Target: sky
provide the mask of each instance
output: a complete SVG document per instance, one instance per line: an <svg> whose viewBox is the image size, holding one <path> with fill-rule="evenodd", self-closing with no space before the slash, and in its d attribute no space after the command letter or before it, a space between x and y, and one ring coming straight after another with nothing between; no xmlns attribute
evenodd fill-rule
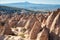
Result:
<svg viewBox="0 0 60 40"><path fill-rule="evenodd" d="M24 2L28 2L38 4L60 4L60 0L0 0L0 4L2 4L13 3Z"/></svg>

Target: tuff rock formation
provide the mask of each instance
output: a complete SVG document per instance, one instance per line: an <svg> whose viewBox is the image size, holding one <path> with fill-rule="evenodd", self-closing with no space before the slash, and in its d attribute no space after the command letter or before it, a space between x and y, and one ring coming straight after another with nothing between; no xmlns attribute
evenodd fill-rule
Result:
<svg viewBox="0 0 60 40"><path fill-rule="evenodd" d="M0 15L0 40L60 40L60 9L58 9L55 11L49 12L45 14L43 14L39 13L35 14L30 13L32 14L28 13L30 14L24 14L24 13L19 15L17 14L7 15L9 14L4 15L6 14Z"/></svg>

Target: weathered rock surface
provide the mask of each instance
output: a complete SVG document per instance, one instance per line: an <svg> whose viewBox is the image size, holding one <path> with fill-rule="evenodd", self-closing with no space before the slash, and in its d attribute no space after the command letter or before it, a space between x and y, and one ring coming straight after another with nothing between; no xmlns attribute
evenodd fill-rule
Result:
<svg viewBox="0 0 60 40"><path fill-rule="evenodd" d="M30 39L35 39L37 37L37 33L42 29L41 26L41 25L37 20L31 30L30 35Z"/></svg>
<svg viewBox="0 0 60 40"><path fill-rule="evenodd" d="M38 40L49 40L48 30L44 28L39 34L38 32L37 39Z"/></svg>
<svg viewBox="0 0 60 40"><path fill-rule="evenodd" d="M10 15L0 15L0 40L60 40L60 9L58 9L58 10L50 12L47 14L26 14L28 15L23 14L19 15L17 14L13 14L9 16ZM5 18L5 16L6 16L6 17Z"/></svg>

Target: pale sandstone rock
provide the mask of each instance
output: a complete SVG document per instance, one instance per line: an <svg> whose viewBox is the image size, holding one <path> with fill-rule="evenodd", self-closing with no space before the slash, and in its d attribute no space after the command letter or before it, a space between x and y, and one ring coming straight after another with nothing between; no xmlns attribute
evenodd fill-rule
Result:
<svg viewBox="0 0 60 40"><path fill-rule="evenodd" d="M3 35L4 35L5 27L4 26L0 26L0 36Z"/></svg>
<svg viewBox="0 0 60 40"><path fill-rule="evenodd" d="M6 35L4 39L5 40L23 40L25 39L19 36L16 36Z"/></svg>
<svg viewBox="0 0 60 40"><path fill-rule="evenodd" d="M8 25L11 27L17 26L16 25L17 22L14 17L12 17L9 21L8 19Z"/></svg>
<svg viewBox="0 0 60 40"><path fill-rule="evenodd" d="M36 39L38 33L42 28L41 29L41 24L37 21L36 21L30 33L30 39Z"/></svg>
<svg viewBox="0 0 60 40"><path fill-rule="evenodd" d="M18 20L17 26L24 27L27 21L26 18L25 20L23 16L19 21Z"/></svg>
<svg viewBox="0 0 60 40"><path fill-rule="evenodd" d="M14 34L19 36L20 35L24 35L25 30L26 31L24 27L18 27L14 28L11 28L11 29Z"/></svg>
<svg viewBox="0 0 60 40"><path fill-rule="evenodd" d="M28 20L25 25L25 27L24 25L25 29L28 29L28 27L30 24L31 19L28 19Z"/></svg>
<svg viewBox="0 0 60 40"><path fill-rule="evenodd" d="M31 15L30 19L29 19L24 27L30 31L31 31L32 28L36 20L36 19L33 15L33 18Z"/></svg>
<svg viewBox="0 0 60 40"><path fill-rule="evenodd" d="M52 23L51 27L50 28L50 32L55 29L55 25L56 27L55 23L56 25L59 17L59 13L55 18L53 22Z"/></svg>
<svg viewBox="0 0 60 40"><path fill-rule="evenodd" d="M59 37L60 33L60 27L56 27L50 34L50 39L53 40L60 40L60 35Z"/></svg>
<svg viewBox="0 0 60 40"><path fill-rule="evenodd" d="M53 40L59 40L60 36L59 38L60 30L59 32L60 28L60 14L58 14L55 18L51 26L50 31L50 36L51 36Z"/></svg>
<svg viewBox="0 0 60 40"><path fill-rule="evenodd" d="M47 28L51 29L50 28L50 27L54 19L58 13L54 12L52 12L48 17L46 21Z"/></svg>
<svg viewBox="0 0 60 40"><path fill-rule="evenodd" d="M46 20L45 18L41 24L41 26L43 29L46 25Z"/></svg>
<svg viewBox="0 0 60 40"><path fill-rule="evenodd" d="M49 36L48 38L49 34L48 36L48 30L47 29L43 29L42 31L38 33L37 38L36 40L49 40Z"/></svg>
<svg viewBox="0 0 60 40"><path fill-rule="evenodd" d="M36 18L40 21L38 22L42 22L44 18L45 18L43 14L38 15L40 16L37 15Z"/></svg>
<svg viewBox="0 0 60 40"><path fill-rule="evenodd" d="M10 25L9 27L7 23L4 27L5 27L4 34L9 35L15 34L12 32Z"/></svg>
<svg viewBox="0 0 60 40"><path fill-rule="evenodd" d="M52 38L52 40L60 40L60 16L59 16L60 15L59 12L60 12L59 8L57 11L53 11L53 13L49 14L49 16L48 16L47 15L45 16L45 14L43 14L42 15L41 14L39 15L38 13L37 15L31 14L31 15L27 16L24 14L21 15L21 17L18 17L18 15L17 14L14 14L11 16L11 18L5 18L6 15L2 15L2 16L0 16L0 19L2 19L0 20L0 23L1 21L4 21L4 22L6 21L10 23L3 27L2 28L0 27L0 35L3 35L4 34L4 35L7 34L7 36L3 37L3 36L0 36L0 40L3 40L4 39L4 40L22 40L23 39L23 40L36 40L37 37L37 40L48 40L48 33L46 29L43 28L47 25L47 28L49 28L50 29L50 33L49 34L51 35ZM12 30L11 29L12 26L16 26L16 28L12 28ZM24 29L23 27L25 27L25 29L28 29L26 31L23 31ZM12 36L13 33L15 34L15 36ZM46 16L49 17L45 19ZM19 27L22 27L22 28L19 28ZM11 36L8 36L10 34ZM58 16L57 14L59 14ZM37 23L36 21L38 21ZM40 21L41 23L39 23ZM46 24L46 22L48 23ZM42 29L42 31L40 29ZM38 35L38 36L35 36ZM26 17L28 17L26 18ZM30 19L32 19L30 20ZM46 19L48 19L46 20ZM18 26L20 26L18 27ZM31 33L29 34L29 33ZM16 35L18 35L16 36ZM21 36L19 37L19 36ZM22 37L24 37L22 38ZM20 16L20 15L19 15ZM32 15L32 16L31 15ZM29 20L28 19L29 19ZM19 20L19 21L18 20ZM27 20L28 20L28 21ZM18 23L17 22L18 22ZM16 23L17 23L17 24ZM16 24L16 25L15 25ZM17 25L17 26L16 25ZM42 27L42 28L41 28ZM51 28L50 27L51 27ZM31 31L31 32L30 32ZM39 34L38 34L39 33ZM6 37L6 38L5 38ZM30 37L30 38L29 38ZM50 37L49 37L50 38ZM5 39L4 38L5 38ZM25 38L25 39L24 39Z"/></svg>

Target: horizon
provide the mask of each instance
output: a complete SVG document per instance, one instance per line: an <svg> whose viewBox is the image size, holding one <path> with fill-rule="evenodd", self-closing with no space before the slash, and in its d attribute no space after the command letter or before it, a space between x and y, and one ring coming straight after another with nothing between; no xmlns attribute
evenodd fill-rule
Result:
<svg viewBox="0 0 60 40"><path fill-rule="evenodd" d="M14 3L25 2L37 4L60 4L60 0L49 0L51 1L47 0L9 0L11 1L7 0L1 0L0 3L1 4L5 4ZM6 3L6 1L7 1L7 2Z"/></svg>

